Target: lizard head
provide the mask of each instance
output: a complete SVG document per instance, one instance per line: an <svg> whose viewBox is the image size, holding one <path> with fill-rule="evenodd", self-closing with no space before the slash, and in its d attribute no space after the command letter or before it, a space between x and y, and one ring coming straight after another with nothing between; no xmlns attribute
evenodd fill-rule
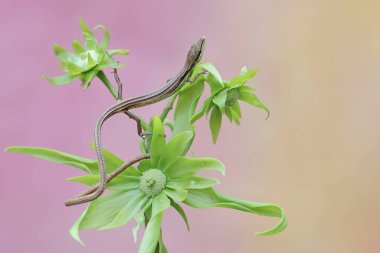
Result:
<svg viewBox="0 0 380 253"><path fill-rule="evenodd" d="M186 63L192 66L194 66L200 62L204 49L205 45L205 37L203 36L194 44L191 47L188 53Z"/></svg>

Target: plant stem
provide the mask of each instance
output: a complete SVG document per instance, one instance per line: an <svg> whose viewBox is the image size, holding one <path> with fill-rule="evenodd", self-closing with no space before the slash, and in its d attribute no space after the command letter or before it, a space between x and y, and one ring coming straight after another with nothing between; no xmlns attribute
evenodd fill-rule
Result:
<svg viewBox="0 0 380 253"><path fill-rule="evenodd" d="M165 120L167 116L170 111L171 110L173 109L173 105L175 101L178 96L179 93L174 94L176 95L171 96L168 102L168 103L164 109L160 116L161 121L164 122L164 120Z"/></svg>

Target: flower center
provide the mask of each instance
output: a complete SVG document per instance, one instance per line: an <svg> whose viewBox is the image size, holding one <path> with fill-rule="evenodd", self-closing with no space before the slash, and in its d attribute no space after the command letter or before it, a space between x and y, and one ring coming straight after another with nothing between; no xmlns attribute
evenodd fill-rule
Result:
<svg viewBox="0 0 380 253"><path fill-rule="evenodd" d="M240 98L240 94L238 90L236 89L232 89L227 92L226 105L231 106Z"/></svg>
<svg viewBox="0 0 380 253"><path fill-rule="evenodd" d="M140 190L148 197L153 197L160 193L165 187L166 185L166 177L164 173L160 170L156 169L150 169L146 171L145 171L141 177L140 178Z"/></svg>

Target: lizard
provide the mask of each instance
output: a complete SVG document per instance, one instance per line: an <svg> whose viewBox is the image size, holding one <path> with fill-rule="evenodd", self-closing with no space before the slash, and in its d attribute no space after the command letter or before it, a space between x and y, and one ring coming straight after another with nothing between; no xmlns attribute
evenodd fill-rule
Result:
<svg viewBox="0 0 380 253"><path fill-rule="evenodd" d="M188 52L185 64L176 76L168 81L164 86L155 91L142 96L137 97L126 100L120 100L114 105L109 108L101 115L97 121L94 133L94 144L98 162L100 179L96 190L88 191L88 194L82 194L66 201L64 205L68 206L77 205L91 201L99 197L104 192L107 182L107 175L105 161L102 149L101 138L101 129L104 122L115 114L124 112L130 116L137 122L140 136L141 136L141 125L138 117L129 111L129 110L142 107L159 102L173 95L177 92L189 81L188 79L196 65L200 62L204 51L205 43L205 37L201 37L195 44L193 44ZM194 80L199 76L197 75Z"/></svg>

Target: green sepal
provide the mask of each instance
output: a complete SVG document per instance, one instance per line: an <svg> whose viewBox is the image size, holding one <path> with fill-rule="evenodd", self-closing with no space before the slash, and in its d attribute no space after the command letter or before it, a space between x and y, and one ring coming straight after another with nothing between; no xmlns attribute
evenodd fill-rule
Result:
<svg viewBox="0 0 380 253"><path fill-rule="evenodd" d="M53 77L51 78L43 75L42 78L46 80L55 85L64 85L68 84L74 79L78 77L77 75L66 74L66 75L59 76Z"/></svg>
<svg viewBox="0 0 380 253"><path fill-rule="evenodd" d="M239 98L240 100L249 104L256 107L263 109L267 112L267 119L270 115L270 112L268 108L261 102L255 94L246 92L240 92L240 96Z"/></svg>
<svg viewBox="0 0 380 253"><path fill-rule="evenodd" d="M209 121L209 126L211 131L213 143L215 144L217 140L220 131L222 120L222 114L218 106L214 105L213 110L212 108L211 115Z"/></svg>
<svg viewBox="0 0 380 253"><path fill-rule="evenodd" d="M187 216L186 215L186 214L181 206L175 202L176 201L171 200L171 205L180 215L184 221L186 225L188 231L190 231L190 227Z"/></svg>
<svg viewBox="0 0 380 253"><path fill-rule="evenodd" d="M10 146L5 149L5 151L10 152L32 156L38 158L52 162L62 164L64 164L78 168L91 174L93 166L97 166L97 161L90 159L70 154L52 149L40 147L16 146Z"/></svg>
<svg viewBox="0 0 380 253"><path fill-rule="evenodd" d="M272 235L280 232L285 229L287 225L287 221L283 209L279 206L274 204L266 203L260 203L242 200L226 196L217 192L211 188L195 190L189 190L188 195L184 203L192 207L197 208L217 207L228 208L256 214L261 215L272 217L280 217L280 222L276 226L268 230L261 232L255 234L257 235Z"/></svg>

